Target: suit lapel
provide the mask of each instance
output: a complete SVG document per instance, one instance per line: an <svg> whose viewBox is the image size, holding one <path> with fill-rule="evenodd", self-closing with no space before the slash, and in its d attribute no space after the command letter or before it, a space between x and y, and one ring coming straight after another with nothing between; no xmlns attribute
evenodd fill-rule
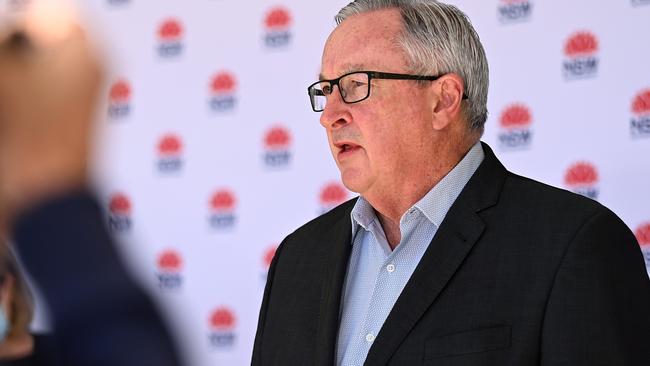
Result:
<svg viewBox="0 0 650 366"><path fill-rule="evenodd" d="M485 158L450 209L416 269L396 302L371 348L365 362L366 365L385 365L398 347L439 295L461 264L483 232L485 225L477 212L495 204L502 187L506 172L489 147L483 143Z"/></svg>
<svg viewBox="0 0 650 366"><path fill-rule="evenodd" d="M334 365L339 322L341 298L351 250L351 222L350 213L356 199L349 204L349 207L345 213L321 239L323 248L328 248L325 263L321 300L319 304L319 315L317 337L317 353L315 357L315 365L329 366Z"/></svg>

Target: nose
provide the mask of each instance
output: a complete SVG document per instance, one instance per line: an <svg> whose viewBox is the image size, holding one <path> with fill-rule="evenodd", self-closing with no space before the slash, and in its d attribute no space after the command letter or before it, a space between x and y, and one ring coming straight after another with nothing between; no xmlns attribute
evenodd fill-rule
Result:
<svg viewBox="0 0 650 366"><path fill-rule="evenodd" d="M351 121L348 104L343 101L340 92L339 86L335 85L336 91L333 90L327 98L327 103L320 117L320 122L323 127L327 129L330 128L339 128L347 124Z"/></svg>

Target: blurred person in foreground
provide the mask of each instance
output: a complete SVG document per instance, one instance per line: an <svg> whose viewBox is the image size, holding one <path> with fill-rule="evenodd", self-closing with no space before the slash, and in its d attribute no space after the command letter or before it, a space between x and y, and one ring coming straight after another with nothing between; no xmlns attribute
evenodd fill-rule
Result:
<svg viewBox="0 0 650 366"><path fill-rule="evenodd" d="M344 185L360 195L297 229L281 243L272 262L261 308L252 360L253 365L457 365L470 366L603 365L650 366L650 286L640 248L633 234L616 215L596 201L507 172L487 144L480 142L487 116L488 64L478 36L465 14L455 7L432 0L357 0L344 7L336 17L337 24L323 48L320 80L307 87L312 109L318 112Z"/></svg>
<svg viewBox="0 0 650 366"><path fill-rule="evenodd" d="M32 296L15 258L8 246L0 242L0 365L7 366L64 366L57 361L56 349L50 334L31 334L29 327L33 316L34 308Z"/></svg>
<svg viewBox="0 0 650 366"><path fill-rule="evenodd" d="M138 365L175 366L179 364L174 346L152 302L128 275L104 226L100 210L87 186L87 165L91 124L102 78L102 69L82 30L69 17L61 16L65 9L50 8L33 11L10 31L1 35L0 46L0 238L9 237L22 261L46 299L54 327L53 340L62 364L68 366L117 366Z"/></svg>

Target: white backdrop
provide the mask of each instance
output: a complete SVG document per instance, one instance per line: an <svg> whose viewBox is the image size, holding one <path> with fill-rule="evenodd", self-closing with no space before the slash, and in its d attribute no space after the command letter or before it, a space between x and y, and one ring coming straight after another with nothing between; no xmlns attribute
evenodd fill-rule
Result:
<svg viewBox="0 0 650 366"><path fill-rule="evenodd" d="M333 16L348 0L310 1L286 0L240 2L232 0L78 0L87 20L102 37L110 75L100 126L96 177L107 212L107 223L120 241L125 257L137 275L159 300L185 350L188 365L248 365L267 267L278 243L297 227L353 195L342 187L317 116L310 108L305 87L317 79L323 42L334 26ZM650 264L650 46L650 0L582 0L564 1L490 0L484 1L458 0L454 2L470 16L484 44L490 64L489 118L484 137L509 170L595 198L616 212L636 234ZM7 1L9 7L23 2Z"/></svg>

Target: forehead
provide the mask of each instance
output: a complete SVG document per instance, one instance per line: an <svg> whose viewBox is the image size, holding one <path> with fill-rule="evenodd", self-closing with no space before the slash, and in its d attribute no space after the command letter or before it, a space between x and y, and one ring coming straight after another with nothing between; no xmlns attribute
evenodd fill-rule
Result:
<svg viewBox="0 0 650 366"><path fill-rule="evenodd" d="M393 72L403 71L406 65L406 60L397 40L403 30L401 15L397 9L385 9L351 16L341 23L330 35L325 45L322 58L321 77L326 78L333 78L345 73L362 69Z"/></svg>

